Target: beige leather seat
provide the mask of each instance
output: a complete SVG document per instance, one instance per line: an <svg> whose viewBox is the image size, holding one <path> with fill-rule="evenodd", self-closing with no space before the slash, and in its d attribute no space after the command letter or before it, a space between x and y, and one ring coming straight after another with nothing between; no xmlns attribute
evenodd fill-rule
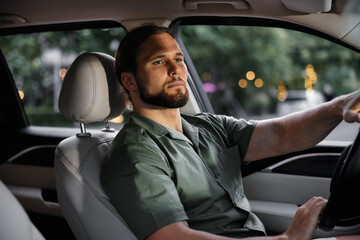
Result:
<svg viewBox="0 0 360 240"><path fill-rule="evenodd" d="M25 211L21 205L8 188L4 185L2 181L0 180L0 217L0 239L23 240L43 240L45 239L35 226L33 225Z"/></svg>
<svg viewBox="0 0 360 240"><path fill-rule="evenodd" d="M59 108L62 114L68 118L81 124L81 133L64 140L58 145L55 155L55 175L60 207L65 217L77 239L123 239L130 240L136 238L126 225L124 221L111 204L100 183L100 174L103 161L115 136L116 132L108 128L98 132L86 132L84 123L97 122L113 118L121 114L126 106L124 91L116 79L114 67L114 58L108 55L97 53L83 53L77 57L68 70L64 80L59 99Z"/></svg>

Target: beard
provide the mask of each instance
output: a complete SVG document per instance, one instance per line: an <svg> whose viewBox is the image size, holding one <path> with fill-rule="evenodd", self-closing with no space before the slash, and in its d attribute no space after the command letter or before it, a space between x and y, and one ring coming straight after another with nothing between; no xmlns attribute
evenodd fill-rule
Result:
<svg viewBox="0 0 360 240"><path fill-rule="evenodd" d="M181 89L176 89L176 91L174 94L170 94L165 91L165 85L170 84L174 82L179 80L183 81L183 79L176 77L172 78L172 80L164 84L164 86L160 92L155 94L150 94L144 85L142 80L137 77L136 76L136 80L138 87L139 91L139 95L142 101L148 104L168 108L178 108L182 107L188 102L189 98L189 94L187 89L185 86L185 92Z"/></svg>

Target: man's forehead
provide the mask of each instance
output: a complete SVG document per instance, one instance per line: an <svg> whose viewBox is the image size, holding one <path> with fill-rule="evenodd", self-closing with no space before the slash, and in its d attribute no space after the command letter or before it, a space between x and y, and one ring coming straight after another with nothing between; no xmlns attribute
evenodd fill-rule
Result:
<svg viewBox="0 0 360 240"><path fill-rule="evenodd" d="M150 37L141 44L140 47L139 57L144 58L151 58L152 56L168 54L174 54L181 53L181 51L177 43L173 37L167 33L160 33L162 34L157 34Z"/></svg>

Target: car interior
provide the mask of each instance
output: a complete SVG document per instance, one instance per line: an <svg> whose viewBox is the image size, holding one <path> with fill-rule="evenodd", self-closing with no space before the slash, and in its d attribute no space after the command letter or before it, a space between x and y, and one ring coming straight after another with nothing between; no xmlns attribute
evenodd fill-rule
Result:
<svg viewBox="0 0 360 240"><path fill-rule="evenodd" d="M0 3L0 126L5 140L0 161L0 239L136 239L124 220L112 206L100 183L101 165L116 134L121 130L131 109L124 91L116 78L114 70L114 56L121 38L129 31L144 24L155 24L172 28L183 52L188 71L189 102L181 109L181 113L192 114L203 112L232 115L237 118L262 119L279 116L276 105L285 103L286 95L291 90L306 91L303 82L315 77L307 72L310 64L318 79L313 80L310 87L321 93L329 83L338 96L360 88L360 3L355 0L267 0L216 0L92 1L34 1L14 0ZM263 222L269 235L275 235L284 232L290 224L298 207L315 195L330 199L313 238L360 234L360 175L358 124L341 123L326 139L310 149L261 160L241 167L245 193L250 202L252 210ZM294 65L280 55L285 44L293 44L283 52L293 57ZM256 79L245 74L253 64L264 67L255 67ZM283 78L293 78L301 83L286 82ZM297 69L295 63L304 65L302 69ZM121 120L115 121L119 115Z"/></svg>

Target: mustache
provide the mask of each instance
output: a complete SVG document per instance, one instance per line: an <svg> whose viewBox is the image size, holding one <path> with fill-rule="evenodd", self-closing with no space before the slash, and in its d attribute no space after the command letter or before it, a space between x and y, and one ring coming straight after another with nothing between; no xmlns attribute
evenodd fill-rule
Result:
<svg viewBox="0 0 360 240"><path fill-rule="evenodd" d="M166 84L171 84L177 81L181 81L185 83L183 84L186 84L186 82L182 77L176 76L177 77L172 77L170 81L169 79L168 83L167 81Z"/></svg>

